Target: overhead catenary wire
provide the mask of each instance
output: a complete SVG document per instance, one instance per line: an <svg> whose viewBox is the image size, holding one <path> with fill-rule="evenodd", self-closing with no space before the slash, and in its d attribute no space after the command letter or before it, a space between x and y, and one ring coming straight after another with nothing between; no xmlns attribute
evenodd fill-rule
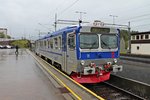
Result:
<svg viewBox="0 0 150 100"><path fill-rule="evenodd" d="M140 19L130 20L130 22L139 22L147 20L149 20L150 18L144 18Z"/></svg>
<svg viewBox="0 0 150 100"><path fill-rule="evenodd" d="M140 25L134 26L131 26L135 28L136 27L147 26L149 26L150 24L144 24Z"/></svg>
<svg viewBox="0 0 150 100"><path fill-rule="evenodd" d="M150 24L146 24L144 23L149 21L148 20L150 17L150 13L148 12L143 12L139 13L139 9L147 9L148 11L147 6L149 9L150 4L148 2L147 4L132 8L132 10L131 8L127 9L124 9L126 10L121 12L129 12L127 11L131 12L131 10L137 11L138 11L138 14L132 14L134 13L130 14L133 16L129 17L126 17L130 15L129 14L123 18L124 17L121 18L120 16L119 19L118 18L117 23L124 24L128 22L131 22L132 24L133 28L132 26L131 28L137 30L141 30L145 27L149 28L147 27L150 27L148 25ZM134 27L140 27L141 26L141 28L137 28L137 29ZM137 25L135 26L133 26L133 25ZM121 10L123 9L118 9ZM138 22L139 24L137 24ZM141 25L139 25L140 23ZM141 14L142 13L144 14Z"/></svg>
<svg viewBox="0 0 150 100"><path fill-rule="evenodd" d="M126 22L130 21L132 24L131 28L133 29L131 30L136 30L140 31L145 27L147 27L147 29L150 24L143 24L141 23L145 23L147 19L148 20L150 15L148 12L147 14L143 14L141 15L135 16L129 19L129 18L125 20L119 21L123 23L124 22ZM140 25L137 25L138 22ZM139 27L141 28L138 28Z"/></svg>
<svg viewBox="0 0 150 100"><path fill-rule="evenodd" d="M150 12L149 14L145 14L132 17L131 18L123 19L117 22L125 22L130 20L131 21L135 20L136 19L142 18L142 17L146 17L150 16ZM145 19L146 18L144 18L144 19Z"/></svg>
<svg viewBox="0 0 150 100"><path fill-rule="evenodd" d="M67 0L64 0L58 4L55 8L50 11L50 13L54 12L55 10L55 14L59 8L65 4Z"/></svg>
<svg viewBox="0 0 150 100"><path fill-rule="evenodd" d="M143 19L148 19L148 18L143 18L143 17L147 17L150 16L150 13L147 13L147 14L137 15L137 16L134 16L130 18L124 18L124 20L121 20L121 24L122 22L128 22L129 20L130 22L139 22L139 21L142 22L143 21ZM59 9L59 6L56 8L57 9L60 11L57 13L59 18L64 15L65 12L68 11L70 8L73 7L79 0L75 0L69 3L68 6L66 6L66 8L62 9L62 12L61 9ZM142 5L140 7L138 6L136 9L141 9L141 8L144 8L146 7L149 6L147 3L146 5ZM64 3L62 3L62 5L64 5ZM120 21L116 21L120 23ZM61 3L60 6L61 6ZM135 8L134 9L135 9ZM143 18L143 19L142 19Z"/></svg>
<svg viewBox="0 0 150 100"><path fill-rule="evenodd" d="M51 28L47 27L44 25L40 23L37 24L48 30L52 32Z"/></svg>
<svg viewBox="0 0 150 100"><path fill-rule="evenodd" d="M119 12L127 12L132 10L136 10L139 11L137 10L142 9L150 6L150 3L147 3L147 4L134 7L135 8L124 9L123 10L121 5L120 7L122 8L117 9L119 8L114 9L110 9L116 11L117 10Z"/></svg>
<svg viewBox="0 0 150 100"><path fill-rule="evenodd" d="M57 29L56 27L57 27L57 19L58 19L58 16L60 18L60 16L62 16L65 11L67 11L68 9L71 8L72 6L75 5L79 0L76 0L72 3L61 11L61 12L55 12L55 21L54 24L51 25L55 27L55 32ZM56 7L55 10L59 9L59 7ZM61 4L64 5L64 3ZM59 15L59 16L58 15Z"/></svg>
<svg viewBox="0 0 150 100"><path fill-rule="evenodd" d="M133 17L134 18L129 18L132 19L133 19L141 17L150 16L150 12L149 14L145 14Z"/></svg>
<svg viewBox="0 0 150 100"><path fill-rule="evenodd" d="M64 9L58 14L60 15L61 13L61 15L70 8L78 2L80 0L75 0L74 2Z"/></svg>
<svg viewBox="0 0 150 100"><path fill-rule="evenodd" d="M146 8L150 6L150 3L146 3L145 5L140 5L133 8L125 9L121 10L123 9L114 9L116 10L119 11L117 10L124 12L131 12L131 10L137 11L140 9ZM132 18L126 18L126 17L122 20L128 20ZM143 14L145 15L141 15L143 16L147 15L147 14ZM142 16L140 15L139 15L140 18ZM150 13L148 14L149 15L150 15ZM134 16L137 17L138 17L138 16ZM139 13L140 12L138 12L138 13Z"/></svg>

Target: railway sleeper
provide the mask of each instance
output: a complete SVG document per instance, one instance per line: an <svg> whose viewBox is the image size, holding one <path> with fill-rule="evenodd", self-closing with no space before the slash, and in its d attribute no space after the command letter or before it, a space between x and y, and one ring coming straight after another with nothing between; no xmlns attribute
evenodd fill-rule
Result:
<svg viewBox="0 0 150 100"><path fill-rule="evenodd" d="M56 62L55 63L54 61L53 66L55 66L57 69L62 70L62 68L60 64Z"/></svg>
<svg viewBox="0 0 150 100"><path fill-rule="evenodd" d="M42 54L41 57L43 60L46 60L44 56Z"/></svg>
<svg viewBox="0 0 150 100"><path fill-rule="evenodd" d="M52 62L52 60L48 58L47 57L47 62L52 65L53 65Z"/></svg>

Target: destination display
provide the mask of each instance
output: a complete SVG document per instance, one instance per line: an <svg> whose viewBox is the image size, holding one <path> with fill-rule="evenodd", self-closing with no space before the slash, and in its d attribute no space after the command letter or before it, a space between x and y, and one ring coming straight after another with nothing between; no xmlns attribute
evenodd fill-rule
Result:
<svg viewBox="0 0 150 100"><path fill-rule="evenodd" d="M92 27L91 30L92 33L109 33L110 32L110 28L102 28L96 27Z"/></svg>

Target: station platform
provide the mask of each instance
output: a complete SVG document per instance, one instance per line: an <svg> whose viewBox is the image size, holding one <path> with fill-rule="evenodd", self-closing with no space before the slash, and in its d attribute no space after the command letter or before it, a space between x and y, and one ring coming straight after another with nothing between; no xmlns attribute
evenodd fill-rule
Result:
<svg viewBox="0 0 150 100"><path fill-rule="evenodd" d="M0 100L65 100L65 99L60 90L54 86L53 81L52 83L49 79L38 66L34 61L34 60L31 55L30 55L25 51L27 50L20 49L18 55L15 55L15 50L13 49L0 49Z"/></svg>
<svg viewBox="0 0 150 100"><path fill-rule="evenodd" d="M71 100L71 97L65 95L70 93L69 92L62 89L64 88L57 86L55 85L59 83L54 82L52 78L47 76L39 66L37 62L25 49L19 49L19 55L15 55L15 49L0 49L0 100L67 100ZM123 67L124 68L122 72L116 73L117 75L129 78L146 83L150 84L149 73L150 75L150 68L149 64L148 64L126 60L121 60ZM79 95L80 94L84 94L85 90L82 90L82 92L77 89ZM67 84L71 84L67 81L63 82ZM88 100L87 97L86 95L85 100ZM76 88L78 87L72 86L70 86ZM80 96L83 97L85 96Z"/></svg>
<svg viewBox="0 0 150 100"><path fill-rule="evenodd" d="M130 59L120 59L120 64L123 65L123 71L121 72L116 73L115 75L121 76L127 78L135 80L141 82L145 83L150 84L150 77L149 79L150 71L150 64L148 63L143 62L136 60L130 60L131 58L130 56ZM147 61L149 60L150 62L150 59L148 58L141 58L141 59L137 57L134 57L134 59L138 59Z"/></svg>

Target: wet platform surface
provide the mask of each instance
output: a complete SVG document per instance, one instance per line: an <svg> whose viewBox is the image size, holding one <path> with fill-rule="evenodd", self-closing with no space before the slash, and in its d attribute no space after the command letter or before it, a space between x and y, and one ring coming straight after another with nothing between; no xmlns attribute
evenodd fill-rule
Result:
<svg viewBox="0 0 150 100"><path fill-rule="evenodd" d="M17 57L15 54L15 50L11 49L0 49L0 100L64 100L64 98L61 94L61 93L51 82L45 75L35 62L33 58L25 51L27 50L19 50L19 54Z"/></svg>

